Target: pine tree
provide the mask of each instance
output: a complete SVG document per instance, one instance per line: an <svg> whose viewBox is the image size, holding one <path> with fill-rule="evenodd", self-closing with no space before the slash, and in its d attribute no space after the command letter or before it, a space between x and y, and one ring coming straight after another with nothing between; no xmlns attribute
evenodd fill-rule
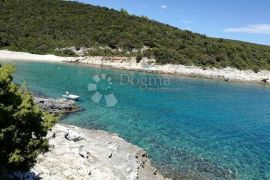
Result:
<svg viewBox="0 0 270 180"><path fill-rule="evenodd" d="M26 171L32 167L38 154L44 152L48 149L48 143L46 139L44 139L48 130L52 127L56 120L55 117L41 111L38 107L34 105L32 96L26 88L21 88L11 81L13 80L12 74L15 70L14 66L6 65L2 67L0 64L0 177L7 173L17 171Z"/></svg>

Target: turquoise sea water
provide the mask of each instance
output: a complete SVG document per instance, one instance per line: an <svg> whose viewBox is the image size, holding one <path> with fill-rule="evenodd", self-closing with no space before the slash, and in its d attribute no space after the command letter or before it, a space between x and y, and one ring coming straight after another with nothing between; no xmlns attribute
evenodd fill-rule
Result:
<svg viewBox="0 0 270 180"><path fill-rule="evenodd" d="M203 178L210 179L270 179L270 88L263 85L254 85L231 83L218 81L134 72L96 68L77 65L37 63L16 63L17 69L14 80L19 83L26 81L30 89L45 96L59 97L66 91L82 96L79 105L85 110L65 117L62 122L87 128L95 128L117 133L130 142L143 148L148 152L153 164L165 175L177 179ZM112 91L119 102L115 107L107 107L103 99L98 105L90 99L95 92L89 92L87 84L96 82L91 78L95 75L104 73L112 78ZM138 79L144 80L146 78L155 78L159 81L170 80L166 85L168 89L164 91L155 91L155 88L163 88L164 84L143 88L136 85ZM121 82L121 75L133 77L133 85Z"/></svg>

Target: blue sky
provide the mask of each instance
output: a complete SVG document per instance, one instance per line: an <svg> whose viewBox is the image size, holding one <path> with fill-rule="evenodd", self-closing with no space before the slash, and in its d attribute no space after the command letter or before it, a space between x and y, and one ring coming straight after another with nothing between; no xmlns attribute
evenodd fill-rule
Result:
<svg viewBox="0 0 270 180"><path fill-rule="evenodd" d="M126 9L130 14L141 15L178 27L182 29L186 29L213 37L217 37L240 40L262 44L270 45L270 0L189 0L79 0L82 2L100 6L104 6L118 10L122 8Z"/></svg>

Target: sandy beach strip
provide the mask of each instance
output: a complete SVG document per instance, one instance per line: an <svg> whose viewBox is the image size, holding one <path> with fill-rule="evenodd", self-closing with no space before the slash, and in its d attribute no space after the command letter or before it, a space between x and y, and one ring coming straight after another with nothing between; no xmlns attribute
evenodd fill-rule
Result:
<svg viewBox="0 0 270 180"><path fill-rule="evenodd" d="M69 58L52 55L42 55L34 54L23 52L17 52L5 50L0 50L0 60L8 60L13 61L11 60L20 61L31 61L48 62L62 62L66 60L71 59Z"/></svg>

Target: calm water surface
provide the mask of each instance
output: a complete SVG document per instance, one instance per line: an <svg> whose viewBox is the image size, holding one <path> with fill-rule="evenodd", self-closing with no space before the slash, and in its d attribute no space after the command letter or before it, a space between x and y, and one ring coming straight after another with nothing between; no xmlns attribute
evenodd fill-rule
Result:
<svg viewBox="0 0 270 180"><path fill-rule="evenodd" d="M31 90L50 97L60 97L66 90L82 96L78 104L86 110L71 115L63 119L62 122L88 128L100 129L116 133L130 142L142 147L148 152L153 164L165 175L178 179L182 177L186 178L229 179L270 179L270 88L262 85L252 85L222 82L191 78L184 78L171 76L95 68L76 65L18 62L15 77L17 83L26 82ZM108 108L103 98L99 104L93 102L91 98L95 92L89 92L88 83L95 83L92 77L97 74L105 74L112 77L112 88L109 93L113 93L118 101L118 105ZM137 85L137 79L141 80L157 78L158 82L169 78L169 84L165 82L167 90L161 89L165 84L143 88ZM126 79L121 84L121 74L123 78L133 77L133 85L127 84Z"/></svg>

